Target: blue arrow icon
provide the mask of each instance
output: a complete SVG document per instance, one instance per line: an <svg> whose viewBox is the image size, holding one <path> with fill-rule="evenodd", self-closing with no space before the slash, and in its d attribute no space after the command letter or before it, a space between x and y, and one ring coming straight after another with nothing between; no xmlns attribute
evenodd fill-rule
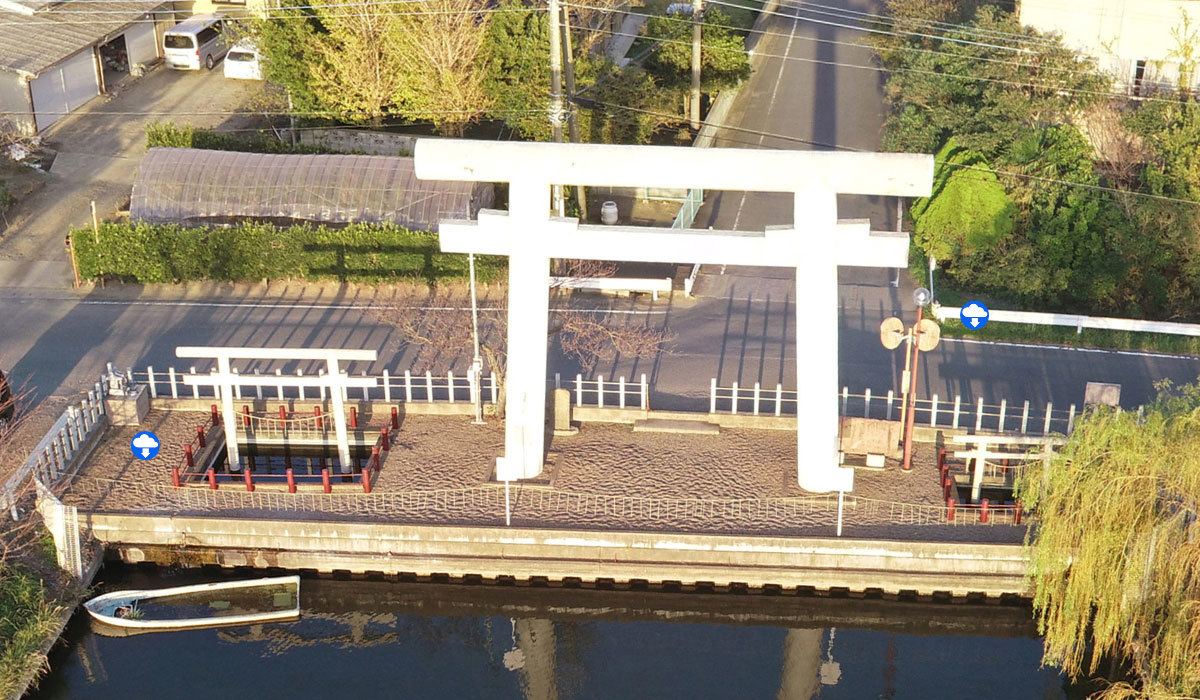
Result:
<svg viewBox="0 0 1200 700"><path fill-rule="evenodd" d="M965 327L976 330L983 328L988 322L990 313L985 305L977 301L972 301L964 305L960 310L960 318Z"/></svg>

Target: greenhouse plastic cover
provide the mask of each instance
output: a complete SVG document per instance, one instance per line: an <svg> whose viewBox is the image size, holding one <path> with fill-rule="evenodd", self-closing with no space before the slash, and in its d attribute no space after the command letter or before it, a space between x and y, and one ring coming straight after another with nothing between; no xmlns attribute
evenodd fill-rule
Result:
<svg viewBox="0 0 1200 700"><path fill-rule="evenodd" d="M481 207L491 206L492 186L466 182L420 180L415 176L413 158L364 155L265 154L197 149L154 147L145 154L132 188L130 219L154 223L185 223L190 221L235 218L278 218L338 223L347 222L393 223L410 229L435 230L439 219L470 219Z"/></svg>

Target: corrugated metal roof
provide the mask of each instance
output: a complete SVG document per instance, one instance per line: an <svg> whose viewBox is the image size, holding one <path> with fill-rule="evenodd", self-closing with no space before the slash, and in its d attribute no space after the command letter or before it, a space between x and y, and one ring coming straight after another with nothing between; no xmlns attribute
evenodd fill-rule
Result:
<svg viewBox="0 0 1200 700"><path fill-rule="evenodd" d="M161 0L124 1L110 0L91 2L84 0L70 0L43 7L31 15L8 11L0 12L0 67L31 75L37 75L47 68L137 21L142 21L147 13L165 5Z"/></svg>
<svg viewBox="0 0 1200 700"><path fill-rule="evenodd" d="M279 155L195 149L155 147L146 152L132 188L130 218L159 224L243 217L265 219L278 218L337 223L356 222L393 223L413 230L436 230L437 221L444 218L470 219L479 208L491 206L491 186L478 187L476 183L422 180L416 179L412 158L358 155Z"/></svg>

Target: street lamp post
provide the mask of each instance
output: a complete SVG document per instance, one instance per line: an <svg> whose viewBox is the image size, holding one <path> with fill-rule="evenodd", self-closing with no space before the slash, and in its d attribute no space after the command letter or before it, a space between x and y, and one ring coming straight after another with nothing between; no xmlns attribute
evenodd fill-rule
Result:
<svg viewBox="0 0 1200 700"><path fill-rule="evenodd" d="M918 309L916 324L906 332L902 320L895 317L885 319L880 328L881 342L886 349L892 350L907 342L905 350L905 365L901 385L902 400L901 423L903 434L903 448L902 471L911 472L912 438L915 422L915 400L918 369L919 352L932 350L939 343L940 329L935 321L923 318L923 308L932 301L932 293L924 288L917 288L913 294L913 300Z"/></svg>

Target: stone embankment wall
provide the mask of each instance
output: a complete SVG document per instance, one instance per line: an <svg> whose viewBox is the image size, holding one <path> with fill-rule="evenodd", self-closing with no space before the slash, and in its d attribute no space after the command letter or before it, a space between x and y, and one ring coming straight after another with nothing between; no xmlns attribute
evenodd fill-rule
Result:
<svg viewBox="0 0 1200 700"><path fill-rule="evenodd" d="M659 584L835 589L866 592L966 595L1024 595L1026 561L1021 545L945 543L699 535L487 527L447 527L360 523L93 514L88 518L91 534L126 562L175 563L186 546L186 563L321 571L466 577L628 582L637 581Z"/></svg>

